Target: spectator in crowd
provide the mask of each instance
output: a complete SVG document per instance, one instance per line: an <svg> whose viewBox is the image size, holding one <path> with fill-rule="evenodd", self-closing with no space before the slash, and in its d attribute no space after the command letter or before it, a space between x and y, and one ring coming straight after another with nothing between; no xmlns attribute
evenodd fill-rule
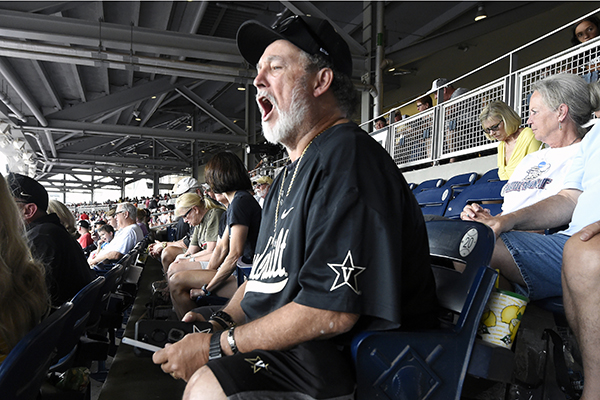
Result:
<svg viewBox="0 0 600 400"><path fill-rule="evenodd" d="M180 255L169 267L167 274L168 277L179 271L194 269L205 269L215 248L219 234L219 223L221 216L225 211L225 207L208 197L199 197L198 195L189 193L178 197L176 205L176 213L188 222L194 229L189 248L186 252Z"/></svg>
<svg viewBox="0 0 600 400"><path fill-rule="evenodd" d="M351 80L352 60L348 46L327 21L307 16L292 16L275 30L253 21L242 24L237 36L239 49L249 64L259 66L255 82L264 134L270 142L284 144L293 162L282 171L274 182L274 194L267 197L253 271L225 308L212 319L216 332L212 334L190 334L177 343L155 353L152 359L176 378L191 379L186 388L185 398L211 398L242 397L250 391L258 391L266 397L280 397L353 399L355 389L355 373L344 339L362 330L434 327L437 323L434 279L429 263L427 234L420 209L395 163L381 146L349 119L356 105L357 95ZM375 180L370 170L380 171ZM226 334L219 330L231 326Z"/></svg>
<svg viewBox="0 0 600 400"><path fill-rule="evenodd" d="M491 266L499 269L502 275L515 284L515 290L534 300L562 295L568 321L576 336L582 355L585 383L581 399L595 399L600 391L600 338L596 324L600 317L600 311L597 306L600 301L600 273L600 209L596 206L600 195L599 169L600 153L600 125L596 124L584 138L564 180L563 189L557 194L525 208L497 217L492 217L476 210L470 211L466 217L488 224L498 237ZM568 93L588 97L583 108L568 114L568 104L560 101L561 91L554 88L557 104L548 104L551 114L555 117L549 119L556 130L572 124L583 125L590 117L592 110L600 110L600 92L598 84L591 84L589 89L578 87ZM523 231L551 228L567 224L566 230L550 235L542 235Z"/></svg>
<svg viewBox="0 0 600 400"><path fill-rule="evenodd" d="M508 180L517 166L526 155L539 150L542 145L540 141L535 138L532 129L528 127L521 127L521 118L514 110L505 103L501 101L493 101L486 106L482 111L479 117L485 136L491 141L495 140L499 141L497 162L498 168L498 174L501 180ZM538 92L538 97L541 96Z"/></svg>
<svg viewBox="0 0 600 400"><path fill-rule="evenodd" d="M258 200L259 204L262 208L266 196L273 181L272 177L266 176L261 176L253 183L255 184L254 189L255 194L258 196Z"/></svg>
<svg viewBox="0 0 600 400"><path fill-rule="evenodd" d="M187 251L190 245L191 237L193 232L190 228L190 225L182 218L178 218L174 227L175 233L173 242L161 241L156 241L150 247L149 252L152 257L160 259L164 271L166 272L170 264L181 254ZM187 193L192 193L202 197L204 189L194 177L186 177L178 181L173 187L172 196L180 196ZM199 251L199 249L190 249L194 252Z"/></svg>
<svg viewBox="0 0 600 400"><path fill-rule="evenodd" d="M535 131L536 137L542 138L549 147L529 154L521 161L502 190L504 199L502 207L503 213L508 213L533 204L552 195L557 194L563 187L564 179L576 154L579 150L581 140L586 130L579 123L588 120L588 115L579 115L587 112L588 90L584 81L575 75L568 74L552 75L544 80L534 83L532 87L534 91L530 101L530 115L527 122ZM569 119L576 122L572 124L561 124L560 129L553 122L554 114L551 110L560 103L565 104L567 108L566 112ZM479 210L478 205L467 205L463 211L466 215L470 211Z"/></svg>
<svg viewBox="0 0 600 400"><path fill-rule="evenodd" d="M47 312L50 304L44 276L45 274L43 265L38 261L34 260L26 240L24 223L20 217L20 211L11 195L5 178L0 174L0 365L7 355L23 336L36 325Z"/></svg>
<svg viewBox="0 0 600 400"><path fill-rule="evenodd" d="M114 237L114 233L115 233L114 229L111 225L107 224L102 224L97 230L98 239L96 243L96 249L92 252L88 258L95 258L98 253L109 243L111 242Z"/></svg>
<svg viewBox="0 0 600 400"><path fill-rule="evenodd" d="M137 208L136 218L136 222L137 224L141 229L144 237L148 235L149 231L148 223L149 219L149 214L146 209Z"/></svg>
<svg viewBox="0 0 600 400"><path fill-rule="evenodd" d="M594 16L590 16L585 18L574 25L572 29L573 37L572 35L571 41L573 45L577 45L585 42L596 37L600 34L600 21Z"/></svg>
<svg viewBox="0 0 600 400"><path fill-rule="evenodd" d="M76 223L75 217L72 212L68 209L66 205L59 201L55 200L49 200L47 214L56 213L61 223L69 233L75 237L77 236L77 232Z"/></svg>
<svg viewBox="0 0 600 400"><path fill-rule="evenodd" d="M417 108L418 112L421 112L433 107L433 101L430 95L425 95L417 100L415 104Z"/></svg>
<svg viewBox="0 0 600 400"><path fill-rule="evenodd" d="M81 220L77 222L77 230L79 234L78 243L79 241L80 246L84 249L93 244L93 240L90 231L90 224L88 220Z"/></svg>
<svg viewBox="0 0 600 400"><path fill-rule="evenodd" d="M468 89L464 88L456 88L452 85L447 85L449 81L445 78L439 78L433 81L431 91L433 91L435 99L438 100L438 104L448 100L453 99L464 94L468 92ZM441 102L438 98L438 90L443 86L443 99Z"/></svg>
<svg viewBox="0 0 600 400"><path fill-rule="evenodd" d="M375 128L376 130L381 129L387 126L387 122L385 118L384 117L380 117L375 120Z"/></svg>
<svg viewBox="0 0 600 400"><path fill-rule="evenodd" d="M27 227L27 234L33 256L44 264L46 271L46 284L50 293L52 306L57 307L69 300L80 290L93 280L93 275L86 261L80 246L76 240L64 228L56 214L47 214L48 202L48 194L42 185L30 177L18 174L9 174L8 181L12 193L19 207L23 219Z"/></svg>
<svg viewBox="0 0 600 400"><path fill-rule="evenodd" d="M113 240L93 258L88 258L89 265L92 266L99 264L105 260L110 261L115 261L120 259L132 249L137 242L141 241L144 237L141 228L136 224L135 220L137 213L137 208L132 204L127 202L118 204L114 217L118 225L118 229Z"/></svg>
<svg viewBox="0 0 600 400"><path fill-rule="evenodd" d="M235 154L228 152L220 152L210 159L205 168L205 175L208 182L215 193L224 193L229 202L229 206L227 210L227 228L224 234L223 240L219 241L211 256L207 269L183 271L171 275L169 279L169 286L176 297L172 297L175 309L180 317L186 312L195 307L195 303L190 297L190 288L199 289L193 292L195 296L209 296L213 294L222 297L230 298L237 288L237 279L232 275L238 264L244 266L252 265L261 219L261 208L249 191L253 187L245 166Z"/></svg>
<svg viewBox="0 0 600 400"><path fill-rule="evenodd" d="M107 223L113 227L115 231L118 229L118 224L116 218L115 219L116 208L112 208L108 210L105 216L106 218Z"/></svg>

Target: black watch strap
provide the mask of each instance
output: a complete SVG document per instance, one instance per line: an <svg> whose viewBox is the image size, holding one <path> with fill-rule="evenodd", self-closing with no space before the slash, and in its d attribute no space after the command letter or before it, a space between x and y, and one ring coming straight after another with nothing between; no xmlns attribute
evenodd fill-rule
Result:
<svg viewBox="0 0 600 400"><path fill-rule="evenodd" d="M230 315L223 311L218 311L214 313L213 313L209 319L209 321L214 321L218 323L224 330L226 330L233 326L235 326L235 323Z"/></svg>
<svg viewBox="0 0 600 400"><path fill-rule="evenodd" d="M217 332L219 333L214 333L211 337L210 341L209 354L209 361L212 360L217 359L222 357L223 355L220 343L220 340L222 332Z"/></svg>

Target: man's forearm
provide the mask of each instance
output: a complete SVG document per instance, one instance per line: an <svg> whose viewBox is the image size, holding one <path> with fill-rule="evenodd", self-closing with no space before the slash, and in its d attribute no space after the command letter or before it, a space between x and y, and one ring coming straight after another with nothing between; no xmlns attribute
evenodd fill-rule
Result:
<svg viewBox="0 0 600 400"><path fill-rule="evenodd" d="M117 260L123 257L123 254L120 253L116 251L107 251L109 252L104 252L97 255L93 260L93 265L97 264L105 260Z"/></svg>
<svg viewBox="0 0 600 400"><path fill-rule="evenodd" d="M329 338L348 331L352 328L358 319L360 315L312 308L292 302L259 319L238 327L235 331L236 344L240 352L248 352L256 349L271 350L283 350L307 341ZM226 355L232 354L224 334L221 338L222 347Z"/></svg>

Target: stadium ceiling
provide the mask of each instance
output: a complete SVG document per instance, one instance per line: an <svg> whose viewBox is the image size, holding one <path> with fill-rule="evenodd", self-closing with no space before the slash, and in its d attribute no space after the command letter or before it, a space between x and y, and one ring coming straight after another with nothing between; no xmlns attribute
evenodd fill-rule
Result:
<svg viewBox="0 0 600 400"><path fill-rule="evenodd" d="M354 1L309 2L141 1L13 1L0 3L0 147L13 148L19 162L10 168L28 172L44 183L68 178L68 182L85 189L121 185L143 178L157 180L161 176L177 173L192 174L212 153L226 149L238 149L248 143L262 142L251 82L255 74L238 53L235 43L235 32L243 22L254 18L270 26L291 14L306 14L328 18L349 43L354 59L354 79L360 86L362 77L373 69L374 42L367 33L374 23L375 3ZM551 10L568 2L484 2L489 18L476 24L474 18L479 2L395 2L385 2L385 57L390 65L410 71L411 63L427 58L446 48L470 41L499 28ZM81 180L80 176L92 176L91 182Z"/></svg>

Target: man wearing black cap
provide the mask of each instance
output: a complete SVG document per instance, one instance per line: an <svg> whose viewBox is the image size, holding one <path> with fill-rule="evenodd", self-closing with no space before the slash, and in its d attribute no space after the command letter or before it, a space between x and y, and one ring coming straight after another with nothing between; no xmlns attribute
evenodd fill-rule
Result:
<svg viewBox="0 0 600 400"><path fill-rule="evenodd" d="M362 330L408 329L434 326L436 302L433 276L429 265L428 244L422 214L401 173L384 149L350 120L358 98L351 81L352 61L348 46L327 21L305 16L294 16L272 29L252 21L242 25L237 35L238 47L247 62L257 65L258 73L255 82L265 138L285 146L292 162L275 180L265 200L263 215L252 271L247 282L243 284L225 308L211 317L216 334L188 334L183 340L154 354L153 360L175 378L190 379L184 398L195 399L253 398L354 399L355 375L348 349L350 337ZM183 320L199 318L189 313Z"/></svg>
<svg viewBox="0 0 600 400"><path fill-rule="evenodd" d="M23 218L27 226L27 233L33 255L45 264L46 272L46 280L51 296L51 304L57 307L68 301L80 290L93 280L93 275L89 267L79 244L64 228L56 214L47 214L46 210L48 206L48 195L43 186L30 177L18 174L8 174L8 180L11 191L22 213Z"/></svg>

